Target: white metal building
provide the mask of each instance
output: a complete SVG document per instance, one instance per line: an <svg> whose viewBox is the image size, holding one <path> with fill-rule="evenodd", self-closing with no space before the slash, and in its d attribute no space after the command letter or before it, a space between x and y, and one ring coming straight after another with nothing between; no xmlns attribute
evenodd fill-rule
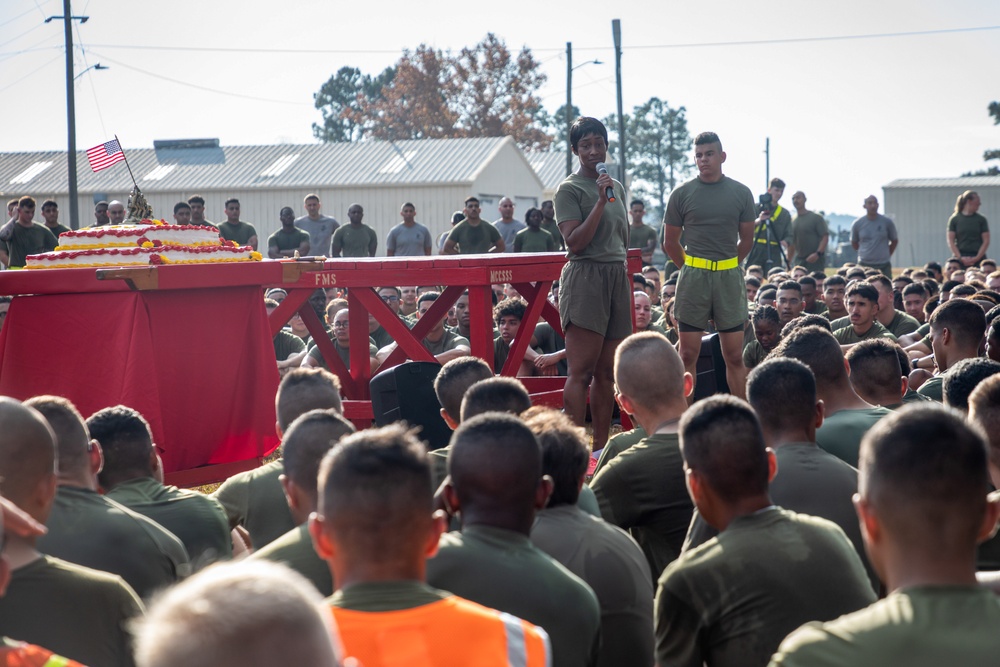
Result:
<svg viewBox="0 0 1000 667"><path fill-rule="evenodd" d="M922 265L931 260L942 262L951 255L946 241L947 223L953 213L957 197L967 190L974 190L981 196L982 204L979 212L991 223L992 243L987 254L991 257L1000 257L1000 176L985 176L944 179L900 179L883 186L884 198L882 211L894 220L901 241L893 258L893 266L911 266Z"/></svg>
<svg viewBox="0 0 1000 667"><path fill-rule="evenodd" d="M418 221L430 228L435 237L450 227L452 213L463 208L463 200L471 194L481 199L484 219L496 220L498 199L506 195L516 200L516 215L542 202L543 183L511 137L481 138L292 145L220 146L218 140L158 141L153 149L125 149L128 162L156 217L172 222L173 205L197 193L206 198L206 217L214 222L224 221L224 200L233 196L241 201L241 218L256 226L261 246L280 225L278 214L283 206L292 206L297 215L304 215L303 198L315 192L322 200L322 212L346 224L349 205L359 202L365 209L364 221L379 233L379 255L384 255L384 241L389 229L400 221L399 210L404 201L415 204ZM5 200L30 193L40 205L46 199L54 199L60 206L60 221L69 227L68 184L65 152L39 152L31 153L0 153L0 194ZM125 202L133 184L124 161L93 174L83 150L77 153L80 226L92 225L95 201L119 199Z"/></svg>

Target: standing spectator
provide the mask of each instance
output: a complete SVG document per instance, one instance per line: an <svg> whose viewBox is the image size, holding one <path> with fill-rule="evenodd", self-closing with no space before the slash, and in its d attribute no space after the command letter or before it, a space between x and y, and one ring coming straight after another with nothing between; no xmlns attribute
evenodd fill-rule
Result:
<svg viewBox="0 0 1000 667"><path fill-rule="evenodd" d="M643 201L636 199L631 202L629 210L631 221L629 229L629 249L641 249L641 258L644 265L652 264L652 259L657 240L657 233L653 228L643 222L644 217L646 212Z"/></svg>
<svg viewBox="0 0 1000 667"><path fill-rule="evenodd" d="M302 257L310 255L310 234L296 226L294 222L294 210L290 207L283 207L280 211L279 215L281 223L281 228L272 234L268 239L268 256L272 259L276 259L293 257L297 251Z"/></svg>
<svg viewBox="0 0 1000 667"><path fill-rule="evenodd" d="M183 226L191 225L191 220L192 210L190 204L182 201L175 204L173 208L173 215L175 224Z"/></svg>
<svg viewBox="0 0 1000 667"><path fill-rule="evenodd" d="M511 198L505 196L500 200L498 208L501 217L492 223L500 234L504 242L505 248L505 252L514 252L514 239L517 233L525 228L525 223L513 218L515 205Z"/></svg>
<svg viewBox="0 0 1000 667"><path fill-rule="evenodd" d="M349 224L345 226L340 226L333 234L331 252L332 257L374 257L377 249L378 240L376 231L362 222L364 215L363 207L355 202L348 210Z"/></svg>
<svg viewBox="0 0 1000 667"><path fill-rule="evenodd" d="M110 225L120 225L125 224L125 220L127 211L124 203L119 200L112 200L108 205L107 211Z"/></svg>
<svg viewBox="0 0 1000 667"><path fill-rule="evenodd" d="M101 226L108 225L110 221L108 211L109 203L103 200L96 202L94 210L95 222L94 226Z"/></svg>
<svg viewBox="0 0 1000 667"><path fill-rule="evenodd" d="M465 201L465 218L454 226L449 233L441 254L466 254L499 253L505 251L505 243L500 233L494 225L484 222L480 217L480 201L475 197L468 197Z"/></svg>
<svg viewBox="0 0 1000 667"><path fill-rule="evenodd" d="M303 203L307 213L306 215L295 219L295 225L310 234L311 244L311 251L323 256L330 252L332 235L340 225L336 219L320 214L321 204L319 196L311 193L306 196Z"/></svg>
<svg viewBox="0 0 1000 667"><path fill-rule="evenodd" d="M981 199L977 192L969 190L959 196L956 202L954 213L948 221L947 234L947 241L953 256L959 258L964 266L977 266L984 257L991 241L987 219L978 213L981 203Z"/></svg>
<svg viewBox="0 0 1000 667"><path fill-rule="evenodd" d="M450 227L439 236L436 242L439 254L445 254L444 251L445 245L452 228L460 222L465 219L465 215L463 211L455 211L452 216L451 219Z"/></svg>
<svg viewBox="0 0 1000 667"><path fill-rule="evenodd" d="M891 257L898 244L898 237L896 227L893 221L887 217L878 213L879 201L874 195L870 195L863 201L866 214L853 222L851 230L851 243L853 248L858 251L858 264L877 269L892 280Z"/></svg>
<svg viewBox="0 0 1000 667"><path fill-rule="evenodd" d="M228 219L218 225L220 234L226 241L234 241L241 246L250 245L255 251L258 247L258 239L257 232L252 224L240 220L240 201L234 197L225 201L225 213Z"/></svg>
<svg viewBox="0 0 1000 667"><path fill-rule="evenodd" d="M543 218L541 211L535 208L529 208L525 215L527 226L515 235L513 246L514 252L552 252L557 250L558 246L554 238L545 230L541 226Z"/></svg>
<svg viewBox="0 0 1000 667"><path fill-rule="evenodd" d="M554 205L552 200L546 200L541 203L540 209L542 214L542 219L541 228L548 232L556 241L559 250L565 250L565 242L560 232L555 219L555 212Z"/></svg>
<svg viewBox="0 0 1000 667"><path fill-rule="evenodd" d="M806 196L803 192L799 191L793 195L792 200L797 214L792 223L792 237L788 250L789 259L793 266L801 265L810 271L823 271L826 265L825 260L825 254L829 240L829 230L826 220L820 215L805 208Z"/></svg>
<svg viewBox="0 0 1000 667"><path fill-rule="evenodd" d="M187 202L190 207L191 215L191 219L190 224L197 226L201 226L218 228L214 223L206 219L204 215L205 207L205 201L203 197L199 195L194 195L188 198Z"/></svg>
<svg viewBox="0 0 1000 667"><path fill-rule="evenodd" d="M41 209L45 225L56 238L58 240L60 234L71 231L69 228L59 223L58 218L59 212L57 202L50 199L43 202Z"/></svg>
<svg viewBox="0 0 1000 667"><path fill-rule="evenodd" d="M29 196L24 196L18 201L17 216L12 227L9 239L0 241L0 264L10 268L20 268L25 266L27 256L52 251L57 247L58 241L48 227L33 221L36 204L34 199Z"/></svg>
<svg viewBox="0 0 1000 667"><path fill-rule="evenodd" d="M430 256L432 252L431 234L427 227L415 221L416 208L412 203L407 202L402 205L400 212L402 220L389 231L386 241L386 255L390 257L395 256Z"/></svg>

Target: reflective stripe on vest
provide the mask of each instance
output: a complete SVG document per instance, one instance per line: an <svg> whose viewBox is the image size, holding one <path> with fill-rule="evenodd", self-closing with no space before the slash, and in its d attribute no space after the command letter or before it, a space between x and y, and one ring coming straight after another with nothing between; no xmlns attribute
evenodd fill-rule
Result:
<svg viewBox="0 0 1000 667"><path fill-rule="evenodd" d="M507 613L501 612L500 617L505 627L505 632L507 648L508 663L510 667L527 667L527 649L525 643L524 630L520 619Z"/></svg>
<svg viewBox="0 0 1000 667"><path fill-rule="evenodd" d="M69 664L70 661L66 658L59 656L52 655L54 656L50 657L46 663L44 663L43 667L64 667Z"/></svg>

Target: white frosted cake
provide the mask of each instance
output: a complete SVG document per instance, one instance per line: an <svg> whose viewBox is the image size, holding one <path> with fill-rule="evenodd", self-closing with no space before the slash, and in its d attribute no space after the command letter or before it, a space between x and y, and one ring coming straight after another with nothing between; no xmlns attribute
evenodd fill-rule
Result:
<svg viewBox="0 0 1000 667"><path fill-rule="evenodd" d="M27 256L25 269L136 266L174 264L212 263L246 261L258 261L263 257L248 246L238 246L221 238L217 230L206 227L183 225L169 225L162 221L143 220L141 224L96 227L62 233L59 238L59 245L54 252Z"/></svg>

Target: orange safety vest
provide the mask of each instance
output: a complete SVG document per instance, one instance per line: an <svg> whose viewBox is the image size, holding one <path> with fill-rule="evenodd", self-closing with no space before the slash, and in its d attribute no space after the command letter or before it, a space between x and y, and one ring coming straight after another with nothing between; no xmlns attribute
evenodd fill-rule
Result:
<svg viewBox="0 0 1000 667"><path fill-rule="evenodd" d="M508 614L487 608L456 596L450 596L440 601L404 610L381 612L368 612L330 607L347 657L353 657L366 667L509 667L551 667L551 651L547 633L541 628Z"/></svg>
<svg viewBox="0 0 1000 667"><path fill-rule="evenodd" d="M14 641L4 638L0 638L0 667L83 667L80 663L55 655L51 652L41 647Z"/></svg>

